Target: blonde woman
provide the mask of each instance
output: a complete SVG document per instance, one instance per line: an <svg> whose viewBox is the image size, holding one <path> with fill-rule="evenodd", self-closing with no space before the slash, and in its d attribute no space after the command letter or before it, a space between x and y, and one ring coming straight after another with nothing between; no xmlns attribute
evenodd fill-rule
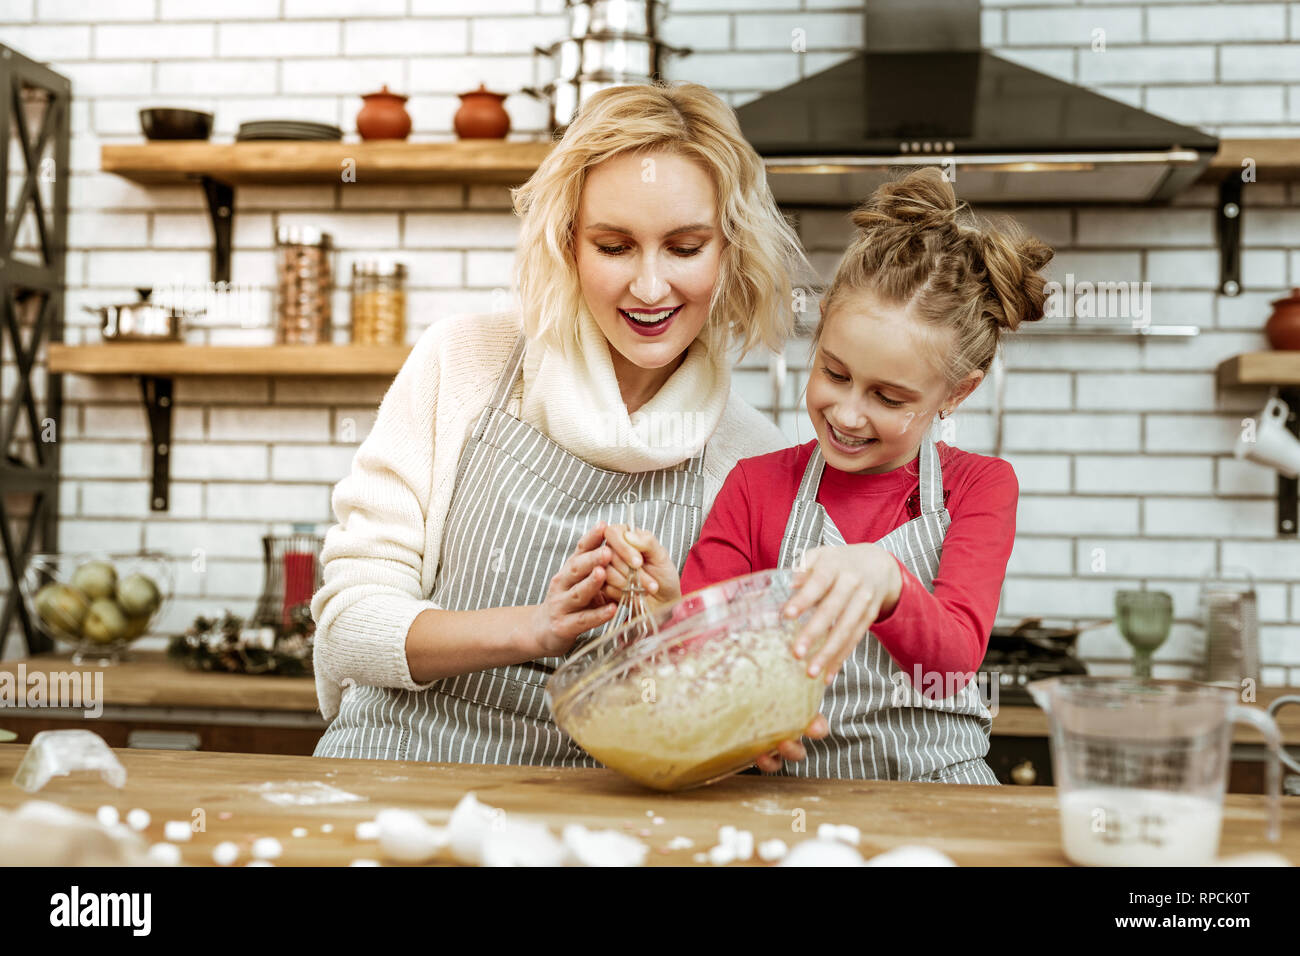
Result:
<svg viewBox="0 0 1300 956"><path fill-rule="evenodd" d="M316 675L321 712L333 721L316 748L316 756L511 764L598 765L553 724L545 701L544 682L581 635L606 625L615 607L603 594L613 553L605 541L606 522L620 520L628 493L637 498L637 523L653 532L675 562L683 562L725 477L736 461L782 447L782 433L730 390L731 347L781 349L793 325L793 286L810 268L766 187L761 161L742 137L731 109L702 85L614 87L591 98L528 183L513 193L522 223L515 266L519 313L447 319L424 332L380 405L377 422L331 498L337 518L324 543L324 586L314 597ZM791 740L780 747L787 760L803 758L802 744Z"/></svg>

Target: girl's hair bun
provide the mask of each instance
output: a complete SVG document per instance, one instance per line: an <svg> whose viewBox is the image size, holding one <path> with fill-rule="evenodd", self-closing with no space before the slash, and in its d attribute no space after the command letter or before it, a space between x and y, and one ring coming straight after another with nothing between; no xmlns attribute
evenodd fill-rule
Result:
<svg viewBox="0 0 1300 956"><path fill-rule="evenodd" d="M955 225L960 204L951 185L940 170L934 167L923 167L902 179L885 183L879 187L868 201L854 210L852 220L860 229L872 231L891 226L917 231L946 228Z"/></svg>
<svg viewBox="0 0 1300 956"><path fill-rule="evenodd" d="M1013 225L1005 225L1001 231L990 230L980 234L979 240L992 299L986 306L987 313L1000 328L1012 331L1023 321L1036 321L1043 318L1047 295L1045 279L1039 272L1053 256L1053 249Z"/></svg>
<svg viewBox="0 0 1300 956"><path fill-rule="evenodd" d="M826 318L845 297L865 291L886 305L905 306L926 323L955 332L954 347L944 370L954 385L975 370L988 371L1003 335L1025 322L1042 319L1047 298L1045 278L1039 272L1054 256L1050 247L1029 235L1011 219L995 226L974 216L956 196L952 185L938 167L923 167L878 187L870 198L851 212L851 220L860 230L842 258L834 280L822 300L822 321L815 335L819 337Z"/></svg>

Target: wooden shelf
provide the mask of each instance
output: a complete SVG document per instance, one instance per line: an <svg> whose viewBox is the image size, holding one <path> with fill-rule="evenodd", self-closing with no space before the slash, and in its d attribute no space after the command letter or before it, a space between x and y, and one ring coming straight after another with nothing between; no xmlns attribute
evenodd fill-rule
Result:
<svg viewBox="0 0 1300 956"><path fill-rule="evenodd" d="M1284 423L1288 431L1300 439L1300 351L1265 351L1241 354L1224 360L1217 366L1217 380L1220 387L1259 386L1274 386L1278 388L1279 397L1291 410ZM1277 535L1296 537L1300 532L1300 482L1279 472L1277 479Z"/></svg>
<svg viewBox="0 0 1300 956"><path fill-rule="evenodd" d="M410 346L323 345L231 346L207 346L166 343L129 344L125 343L75 346L51 343L49 347L49 372L54 373L73 373L91 375L132 374L155 376L193 375L358 376L395 376L410 351Z"/></svg>
<svg viewBox="0 0 1300 956"><path fill-rule="evenodd" d="M1223 387L1248 386L1300 386L1300 351L1263 351L1241 354L1222 361L1217 368L1218 384Z"/></svg>
<svg viewBox="0 0 1300 956"><path fill-rule="evenodd" d="M106 144L101 147L101 169L137 182L149 184L188 183L207 177L230 185L251 184L340 183L348 163L355 163L356 183L449 182L518 184L526 180L554 146L549 142L516 142L496 140L468 140L445 143L412 143L403 141L325 142L256 141L233 143L212 143L205 141L150 142L139 144Z"/></svg>
<svg viewBox="0 0 1300 956"><path fill-rule="evenodd" d="M465 140L445 143L413 143L401 141L325 142L260 141L229 143L198 141L150 142L135 144L106 144L101 147L101 169L143 184L191 183L205 176L233 185L341 182L345 162L354 161L358 183L480 182L514 184L524 182L553 148L554 143L489 140ZM1256 160L1257 172L1271 179L1300 179L1300 139L1287 138L1223 139L1218 152L1201 177L1202 181L1218 181L1241 169L1243 159Z"/></svg>
<svg viewBox="0 0 1300 956"><path fill-rule="evenodd" d="M1255 160L1257 177L1261 180L1300 179L1300 139L1290 138L1260 138L1256 139L1221 139L1219 151L1201 176L1201 181L1219 181L1230 175L1241 172L1243 160L1251 159Z"/></svg>

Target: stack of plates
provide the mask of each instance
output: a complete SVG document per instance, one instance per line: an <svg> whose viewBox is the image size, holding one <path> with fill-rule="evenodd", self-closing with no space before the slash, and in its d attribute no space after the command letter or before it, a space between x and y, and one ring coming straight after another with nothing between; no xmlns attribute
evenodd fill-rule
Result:
<svg viewBox="0 0 1300 956"><path fill-rule="evenodd" d="M236 141L259 140L342 140L342 130L335 125L303 121L283 120L266 120L241 123L236 137Z"/></svg>

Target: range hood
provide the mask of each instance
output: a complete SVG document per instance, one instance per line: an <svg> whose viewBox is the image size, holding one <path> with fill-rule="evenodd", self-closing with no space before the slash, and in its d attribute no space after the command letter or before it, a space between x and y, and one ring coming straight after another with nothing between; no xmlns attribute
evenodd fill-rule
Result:
<svg viewBox="0 0 1300 956"><path fill-rule="evenodd" d="M946 171L960 197L973 202L1151 202L1169 199L1199 177L1218 149L1218 139L1011 62L980 48L980 0L864 0L865 49L846 61L736 109L743 134L766 162L769 186L778 202L806 205L856 205L879 184L909 166L939 166Z"/></svg>

